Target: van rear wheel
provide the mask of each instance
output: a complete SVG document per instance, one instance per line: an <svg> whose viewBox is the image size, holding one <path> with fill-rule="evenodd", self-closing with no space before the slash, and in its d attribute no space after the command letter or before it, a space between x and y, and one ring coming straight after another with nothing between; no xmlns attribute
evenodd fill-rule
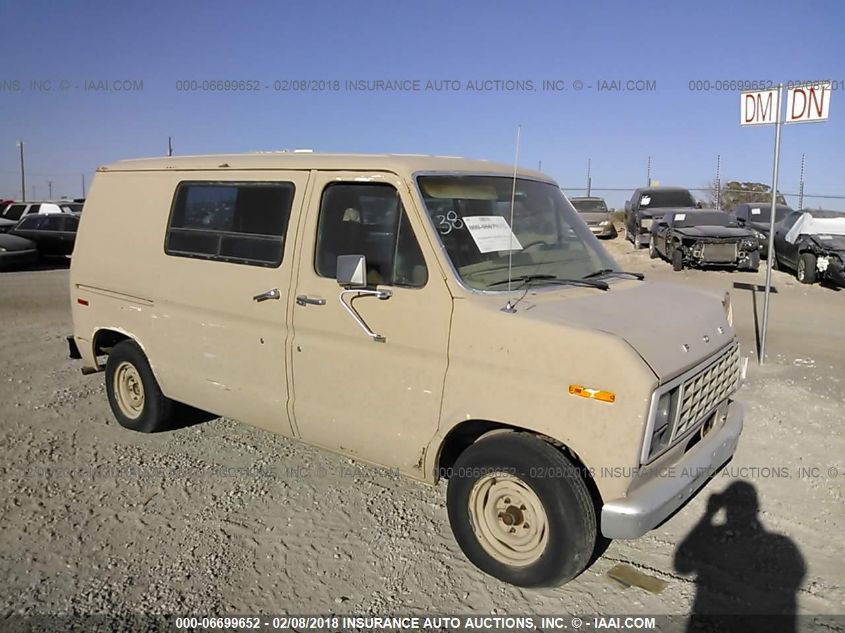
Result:
<svg viewBox="0 0 845 633"><path fill-rule="evenodd" d="M587 565L595 548L597 533L596 509L579 469L559 451L547 443L531 435L507 432L490 436L475 443L460 455L451 472L447 494L448 515L455 538L467 558L484 572L511 584L527 587L558 586L577 576Z"/></svg>
<svg viewBox="0 0 845 633"><path fill-rule="evenodd" d="M107 359L105 377L107 396L113 413L119 424L128 429L148 433L165 429L168 423L173 402L162 394L144 353L134 341L125 340L114 346Z"/></svg>

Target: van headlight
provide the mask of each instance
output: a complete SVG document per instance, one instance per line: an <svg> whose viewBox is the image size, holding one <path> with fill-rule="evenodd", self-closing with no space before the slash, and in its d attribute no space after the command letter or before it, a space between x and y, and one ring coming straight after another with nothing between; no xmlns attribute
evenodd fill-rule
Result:
<svg viewBox="0 0 845 633"><path fill-rule="evenodd" d="M758 244L756 239L747 238L742 241L742 246L744 250L752 251L758 249Z"/></svg>
<svg viewBox="0 0 845 633"><path fill-rule="evenodd" d="M660 395L655 405L653 413L653 430L648 455L649 458L663 451L668 445L671 439L676 415L678 400L679 388L677 387Z"/></svg>
<svg viewBox="0 0 845 633"><path fill-rule="evenodd" d="M603 220L599 223L599 226L605 227L610 225L610 221L607 219Z"/></svg>
<svg viewBox="0 0 845 633"><path fill-rule="evenodd" d="M731 301L730 293L726 291L724 296L722 300L722 304L724 308L725 312L726 319L729 326L733 327L733 317Z"/></svg>

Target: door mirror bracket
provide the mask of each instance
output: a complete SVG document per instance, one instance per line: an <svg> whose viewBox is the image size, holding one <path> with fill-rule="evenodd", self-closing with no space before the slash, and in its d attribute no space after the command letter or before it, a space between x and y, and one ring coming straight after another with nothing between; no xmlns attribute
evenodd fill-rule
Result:
<svg viewBox="0 0 845 633"><path fill-rule="evenodd" d="M374 297L380 300L386 300L392 297L392 291L387 289L374 289L366 288L366 258L362 255L342 255L337 258L336 278L339 284L345 288L340 294L340 303L364 332L375 342L386 342L386 338L374 332L366 323L351 303L357 298L364 297Z"/></svg>

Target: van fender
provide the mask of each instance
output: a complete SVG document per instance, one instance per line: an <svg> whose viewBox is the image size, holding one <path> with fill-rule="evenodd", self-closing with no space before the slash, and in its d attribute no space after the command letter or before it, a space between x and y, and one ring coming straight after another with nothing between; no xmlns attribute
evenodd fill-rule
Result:
<svg viewBox="0 0 845 633"><path fill-rule="evenodd" d="M156 382L161 386L161 384L156 367L147 349L137 336L131 331L119 326L100 326L95 329L91 339L91 352L95 362L96 367L96 371L105 371L105 364L101 365L98 360L97 347L97 339L100 334L105 331L113 332L135 343L141 350L148 362Z"/></svg>

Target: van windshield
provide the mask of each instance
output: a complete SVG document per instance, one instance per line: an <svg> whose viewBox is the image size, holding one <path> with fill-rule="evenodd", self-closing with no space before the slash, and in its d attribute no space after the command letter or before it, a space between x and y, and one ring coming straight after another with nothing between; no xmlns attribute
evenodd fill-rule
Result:
<svg viewBox="0 0 845 633"><path fill-rule="evenodd" d="M514 186L514 178L505 176L455 175L418 176L418 186L430 218L455 269L466 286L480 290L500 290L508 277L509 255L513 256L511 278L540 275L566 279L578 279L600 270L619 270L618 266L578 216L558 187L552 184L517 178ZM511 224L511 205L513 191L513 220Z"/></svg>

